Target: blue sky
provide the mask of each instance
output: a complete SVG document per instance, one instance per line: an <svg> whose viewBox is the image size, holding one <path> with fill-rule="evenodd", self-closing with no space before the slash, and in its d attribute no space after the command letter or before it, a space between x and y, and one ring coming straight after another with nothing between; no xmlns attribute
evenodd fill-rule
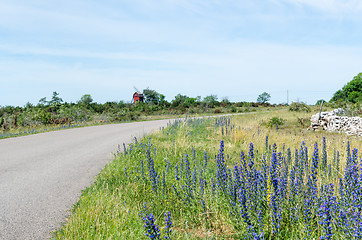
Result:
<svg viewBox="0 0 362 240"><path fill-rule="evenodd" d="M329 100L335 92L362 71L362 1L356 0L159 0L103 0L65 0L59 1L37 0L28 1L14 0L0 0L0 105L25 105L26 101L35 104L43 97L51 98L52 92L57 91L66 102L76 102L83 94L91 94L95 102L118 101L130 101L135 87L141 90L148 87L162 93L170 101L179 93L192 97L216 94L220 100L226 97L232 101L256 101L258 95L265 91L271 93L271 103L285 103L289 91L289 101L302 101L313 104L319 99Z"/></svg>

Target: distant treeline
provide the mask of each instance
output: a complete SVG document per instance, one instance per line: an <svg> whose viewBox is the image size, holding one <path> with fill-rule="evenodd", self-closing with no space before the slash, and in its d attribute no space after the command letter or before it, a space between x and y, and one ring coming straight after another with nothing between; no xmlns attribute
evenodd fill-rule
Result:
<svg viewBox="0 0 362 240"><path fill-rule="evenodd" d="M241 112L254 111L253 108L261 106L272 107L277 106L269 104L266 100L258 98L258 102L231 102L226 98L219 101L217 95L209 95L204 98L198 97L195 98L179 94L170 102L166 101L164 95L150 89L143 89L144 101L135 103L115 102L98 103L93 101L92 95L87 94L83 95L77 103L72 103L64 102L57 92L53 92L52 98L48 101L45 96L39 100L38 104L34 105L28 102L24 107L4 106L0 106L0 130L7 130L11 128L39 125L56 124L68 124L76 122L101 121L129 121L136 120L142 115L148 115L183 114L188 113L192 114L199 113L216 113Z"/></svg>

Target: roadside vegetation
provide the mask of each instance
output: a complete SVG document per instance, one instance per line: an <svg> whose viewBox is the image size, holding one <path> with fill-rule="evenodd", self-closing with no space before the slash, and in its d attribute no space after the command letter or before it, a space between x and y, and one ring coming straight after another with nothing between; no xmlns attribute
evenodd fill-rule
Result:
<svg viewBox="0 0 362 240"><path fill-rule="evenodd" d="M260 112L230 117L196 119L188 118L176 122L161 131L123 147L116 153L114 161L110 162L98 176L93 185L85 189L64 226L54 234L54 239L313 239L350 239L357 238L361 232L360 206L362 202L360 198L361 181L360 158L357 150L362 148L361 138L333 133L307 131L302 119L309 119L310 115L319 111L319 107L311 107L311 112L278 110Z"/></svg>
<svg viewBox="0 0 362 240"><path fill-rule="evenodd" d="M232 103L226 98L219 101L216 95L211 95L204 98L198 97L194 98L179 94L170 102L166 101L163 95L151 89L146 89L142 92L145 98L143 102L129 103L121 102L107 102L103 104L94 102L91 95L85 94L75 103L64 102L58 92L53 92L51 99L49 100L45 97L40 99L37 105L33 105L29 102L23 107L6 106L0 107L0 138L4 138L37 133L47 131L93 125L124 122L172 118L188 115L205 115L227 113L231 113L250 112L264 110L278 106L267 103L264 98L262 102L242 102Z"/></svg>

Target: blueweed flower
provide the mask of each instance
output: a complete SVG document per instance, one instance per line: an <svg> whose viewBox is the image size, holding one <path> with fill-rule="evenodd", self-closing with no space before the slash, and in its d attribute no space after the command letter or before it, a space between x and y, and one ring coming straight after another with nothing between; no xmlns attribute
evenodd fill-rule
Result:
<svg viewBox="0 0 362 240"><path fill-rule="evenodd" d="M179 176L178 163L177 163L175 167L175 180L180 180Z"/></svg>
<svg viewBox="0 0 362 240"><path fill-rule="evenodd" d="M322 161L321 165L323 166L321 166L324 171L324 172L326 176L327 170L327 158L326 143L326 139L327 138L323 137L322 148L322 152L321 163Z"/></svg>
<svg viewBox="0 0 362 240"><path fill-rule="evenodd" d="M230 200L231 205L234 206L236 205L237 195L236 189L235 186L233 179L233 177L231 173L231 171L232 170L228 169L228 175L229 177L228 184L229 182L228 187L229 191L228 192Z"/></svg>
<svg viewBox="0 0 362 240"><path fill-rule="evenodd" d="M196 190L197 184L197 170L195 166L193 173L192 180L193 189Z"/></svg>
<svg viewBox="0 0 362 240"><path fill-rule="evenodd" d="M254 148L253 143L250 143L249 146L249 156L248 154L249 159L254 159Z"/></svg>
<svg viewBox="0 0 362 240"><path fill-rule="evenodd" d="M146 155L148 164L149 176L150 181L152 184L152 188L155 193L157 193L158 183L158 176L155 170L154 164L154 160L151 157L150 150L149 147L146 151Z"/></svg>
<svg viewBox="0 0 362 240"><path fill-rule="evenodd" d="M183 159L181 159L180 170L179 168L180 172L180 178L182 178L184 170L184 164Z"/></svg>
<svg viewBox="0 0 362 240"><path fill-rule="evenodd" d="M350 163L351 159L350 144L349 140L347 143L347 152L346 150L347 154L347 159L346 164L348 165Z"/></svg>
<svg viewBox="0 0 362 240"><path fill-rule="evenodd" d="M295 149L295 156L294 160L295 158L294 165L294 167L295 165L298 170L299 166L299 154L298 149Z"/></svg>
<svg viewBox="0 0 362 240"><path fill-rule="evenodd" d="M329 184L324 187L322 195L322 201L319 213L320 221L319 223L322 225L323 229L323 235L319 238L322 239L328 239L328 240L332 239L333 234L332 231L332 215L334 206L336 201L336 197L332 195L334 191L333 184Z"/></svg>
<svg viewBox="0 0 362 240"><path fill-rule="evenodd" d="M314 209L317 203L317 189L316 182L314 182L314 176L309 176L307 184L306 193L304 197L304 203L303 210L304 214L303 216L305 224L304 225L304 233L309 237L310 237L311 227L312 211L314 211Z"/></svg>
<svg viewBox="0 0 362 240"><path fill-rule="evenodd" d="M204 177L200 177L199 183L200 189L200 196L202 197L204 195L205 181L203 178Z"/></svg>
<svg viewBox="0 0 362 240"><path fill-rule="evenodd" d="M165 215L165 234L164 238L167 239L171 239L170 236L172 232L172 226L173 222L172 224L171 214L168 210L164 215Z"/></svg>
<svg viewBox="0 0 362 240"><path fill-rule="evenodd" d="M177 197L180 197L180 195L175 186L176 185L172 185L172 186Z"/></svg>
<svg viewBox="0 0 362 240"><path fill-rule="evenodd" d="M146 233L145 235L149 237L151 239L160 239L160 232L159 227L156 223L155 225L155 220L153 214L151 213L149 214L147 214L144 218L145 223L144 227L145 227L147 232Z"/></svg>
<svg viewBox="0 0 362 240"><path fill-rule="evenodd" d="M241 187L241 179L240 177L241 175L239 167L237 165L235 166L234 167L234 183L236 191L240 191L239 190Z"/></svg>
<svg viewBox="0 0 362 240"><path fill-rule="evenodd" d="M141 162L141 176L143 180L145 180L144 167L144 163L142 159Z"/></svg>
<svg viewBox="0 0 362 240"><path fill-rule="evenodd" d="M304 182L305 168L306 163L305 154L305 142L303 141L300 148L299 155L298 168L299 166L299 178L303 185Z"/></svg>
<svg viewBox="0 0 362 240"><path fill-rule="evenodd" d="M268 134L265 139L265 150L267 153L269 144L268 141Z"/></svg>
<svg viewBox="0 0 362 240"><path fill-rule="evenodd" d="M242 187L239 191L239 197L241 212L241 217L242 217L244 222L248 225L251 225L250 217L249 217L247 205L246 193L244 189Z"/></svg>
<svg viewBox="0 0 362 240"><path fill-rule="evenodd" d="M123 142L124 154L127 155L127 150L125 142L124 144Z"/></svg>
<svg viewBox="0 0 362 240"><path fill-rule="evenodd" d="M297 184L298 184L295 179L295 166L293 166L290 173L290 195L289 200L291 203L290 214L291 212L290 218L292 223L296 223L298 219L298 214L296 214L297 205L296 204L295 205L298 194L298 188Z"/></svg>
<svg viewBox="0 0 362 240"><path fill-rule="evenodd" d="M340 168L340 153L341 152L337 151L336 160L336 169L339 174Z"/></svg>
<svg viewBox="0 0 362 240"><path fill-rule="evenodd" d="M193 198L193 192L192 183L191 174L190 163L188 157L188 156L186 153L185 160L185 187L186 201L187 199L190 203L190 198Z"/></svg>
<svg viewBox="0 0 362 240"><path fill-rule="evenodd" d="M211 191L213 196L215 193L215 191L216 187L214 178L211 178Z"/></svg>
<svg viewBox="0 0 362 240"><path fill-rule="evenodd" d="M167 175L169 173L170 163L169 159L168 161L167 159L166 171Z"/></svg>
<svg viewBox="0 0 362 240"><path fill-rule="evenodd" d="M287 164L290 165L291 165L292 158L291 153L291 151L289 147L287 150Z"/></svg>
<svg viewBox="0 0 362 240"><path fill-rule="evenodd" d="M144 203L144 208L143 219L145 223L144 228L145 226L146 232L146 234L145 235L149 237L151 239L160 239L160 235L161 235L159 227L156 223L155 225L155 220L153 215L152 213L148 213L146 203Z"/></svg>
<svg viewBox="0 0 362 240"><path fill-rule="evenodd" d="M274 193L272 196L271 200L272 214L272 215L273 233L278 235L280 226L281 218L281 210L279 205L278 196L277 198L277 193Z"/></svg>
<svg viewBox="0 0 362 240"><path fill-rule="evenodd" d="M318 143L315 143L314 146L314 150L312 160L312 165L311 170L313 178L313 180L316 180L318 169L319 163L319 156Z"/></svg>
<svg viewBox="0 0 362 240"><path fill-rule="evenodd" d="M263 179L264 181L261 183L264 185L263 188L266 189L267 185L267 181L270 169L268 163L267 165L266 154L263 154L262 161L262 166L261 164Z"/></svg>
<svg viewBox="0 0 362 240"><path fill-rule="evenodd" d="M208 163L208 156L206 150L204 153L204 170L206 170Z"/></svg>
<svg viewBox="0 0 362 240"><path fill-rule="evenodd" d="M203 199L199 202L201 202L201 207L202 205L203 212L207 218L206 213L206 205L204 200Z"/></svg>
<svg viewBox="0 0 362 240"><path fill-rule="evenodd" d="M196 159L196 153L194 148L192 148L192 159L194 163Z"/></svg>
<svg viewBox="0 0 362 240"><path fill-rule="evenodd" d="M275 151L273 151L271 159L271 178L274 189L274 193L276 193L278 190L278 182L279 168L279 164L277 155Z"/></svg>
<svg viewBox="0 0 362 240"><path fill-rule="evenodd" d="M124 169L126 179L127 178L128 178L127 170L126 166Z"/></svg>
<svg viewBox="0 0 362 240"><path fill-rule="evenodd" d="M245 156L244 152L241 152L240 155L240 162L241 166L240 164L241 171L242 183L245 183L247 179L248 173L247 162L246 164Z"/></svg>
<svg viewBox="0 0 362 240"><path fill-rule="evenodd" d="M166 185L165 172L163 172L162 183L163 188L162 189L162 193L164 196L166 189Z"/></svg>
<svg viewBox="0 0 362 240"><path fill-rule="evenodd" d="M226 167L224 156L224 141L220 141L220 146L219 153L217 156L217 162L216 160L217 165L216 176L218 184L218 186L225 194L227 190L226 189L228 182L227 165Z"/></svg>
<svg viewBox="0 0 362 240"><path fill-rule="evenodd" d="M358 162L358 149L354 148L352 151L352 157L351 155L352 162L353 164L357 164Z"/></svg>
<svg viewBox="0 0 362 240"><path fill-rule="evenodd" d="M132 152L133 150L133 144L130 144L129 148L129 152Z"/></svg>

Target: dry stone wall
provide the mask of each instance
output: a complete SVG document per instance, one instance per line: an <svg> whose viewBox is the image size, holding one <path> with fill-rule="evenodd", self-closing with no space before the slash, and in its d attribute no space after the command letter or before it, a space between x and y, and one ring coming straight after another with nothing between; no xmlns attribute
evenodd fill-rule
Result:
<svg viewBox="0 0 362 240"><path fill-rule="evenodd" d="M349 135L355 135L362 136L362 118L358 117L351 117L343 116L344 112L343 109L336 109L329 112L323 112L312 115L311 120L311 126L308 128L311 130L318 130L322 129L331 132L343 132Z"/></svg>

